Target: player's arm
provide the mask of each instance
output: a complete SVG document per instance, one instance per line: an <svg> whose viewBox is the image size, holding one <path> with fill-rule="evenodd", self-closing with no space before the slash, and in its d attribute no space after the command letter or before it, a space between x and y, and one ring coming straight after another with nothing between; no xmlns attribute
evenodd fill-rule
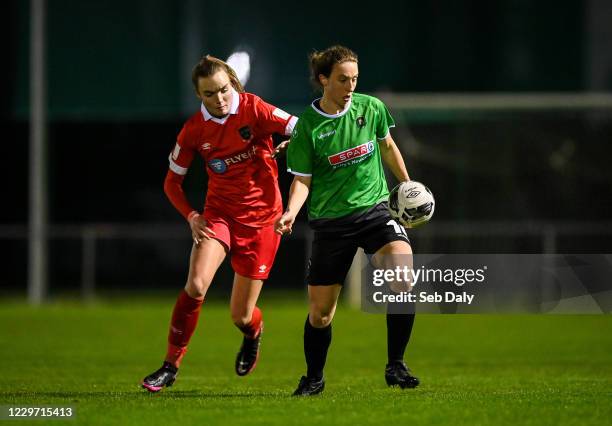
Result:
<svg viewBox="0 0 612 426"><path fill-rule="evenodd" d="M185 175L177 174L171 168L167 173L164 183L164 191L171 203L189 223L192 233L192 237L197 246L203 239L210 239L210 237L215 235L214 231L207 227L207 224L203 217L193 208L187 199L182 186Z"/></svg>
<svg viewBox="0 0 612 426"><path fill-rule="evenodd" d="M292 232L292 226L298 213L308 197L312 178L311 176L305 176L295 175L294 179L290 188L289 198L286 209L282 216L277 221L275 225L275 232L281 235Z"/></svg>
<svg viewBox="0 0 612 426"><path fill-rule="evenodd" d="M263 133L270 134L278 134L289 138L298 120L298 118L272 105L267 103L260 98L256 98L255 109L258 121L258 127ZM272 158L276 158L284 154L290 141L285 139L277 145L272 154Z"/></svg>
<svg viewBox="0 0 612 426"><path fill-rule="evenodd" d="M382 159L384 163L391 171L396 178L401 182L410 180L402 155L389 132L386 137L378 141Z"/></svg>
<svg viewBox="0 0 612 426"><path fill-rule="evenodd" d="M187 221L189 217L197 212L189 203L183 190L182 184L185 176L178 174L169 169L164 180L164 192L171 203Z"/></svg>
<svg viewBox="0 0 612 426"><path fill-rule="evenodd" d="M208 228L205 220L191 205L187 199L182 186L184 178L193 159L194 153L186 139L187 132L184 126L179 135L177 142L173 151L169 157L169 168L164 181L164 191L171 203L189 223L192 233L192 237L196 245L204 239L208 239L216 234L212 230Z"/></svg>

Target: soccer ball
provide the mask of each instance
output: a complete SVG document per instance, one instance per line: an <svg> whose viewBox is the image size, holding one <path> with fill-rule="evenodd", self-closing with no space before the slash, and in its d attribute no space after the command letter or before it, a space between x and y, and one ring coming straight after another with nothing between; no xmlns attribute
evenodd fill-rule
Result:
<svg viewBox="0 0 612 426"><path fill-rule="evenodd" d="M401 183L391 190L389 197L388 208L391 217L404 226L410 228L415 228L428 222L434 214L435 202L433 194L426 186L419 182L415 181L408 181Z"/></svg>

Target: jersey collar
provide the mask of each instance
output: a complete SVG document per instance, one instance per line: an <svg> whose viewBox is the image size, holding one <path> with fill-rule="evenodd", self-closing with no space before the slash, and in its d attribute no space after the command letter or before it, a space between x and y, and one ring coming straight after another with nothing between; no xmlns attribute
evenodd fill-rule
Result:
<svg viewBox="0 0 612 426"><path fill-rule="evenodd" d="M351 98L345 107L342 111L336 114L328 114L315 106L316 102L321 100L320 99L322 98L317 98L311 103L311 107L319 114L325 117L330 118L337 118L343 116L350 108L352 103L353 97L352 95Z"/></svg>
<svg viewBox="0 0 612 426"><path fill-rule="evenodd" d="M205 107L203 103L201 103L201 112L205 121L211 120L219 124L223 124L226 122L230 115L234 114L238 114L239 103L240 101L240 97L237 91L232 88L232 105L229 114L221 118L213 117L208 111Z"/></svg>

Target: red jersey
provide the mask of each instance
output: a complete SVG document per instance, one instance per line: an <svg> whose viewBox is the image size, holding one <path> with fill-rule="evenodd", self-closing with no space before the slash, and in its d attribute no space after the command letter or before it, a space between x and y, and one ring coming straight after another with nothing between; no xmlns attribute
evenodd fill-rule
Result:
<svg viewBox="0 0 612 426"><path fill-rule="evenodd" d="M205 209L214 209L247 226L258 227L272 224L282 211L282 201L278 184L278 171L276 161L271 157L273 150L272 133L290 135L296 122L297 118L265 102L257 96L249 93L238 93L234 91L230 113L226 117L218 118L211 116L202 104L200 111L188 119L180 132L174 149L169 157L170 167L165 184L165 191L173 204L185 218L193 211L182 190L182 181L196 153L202 157L209 178Z"/></svg>

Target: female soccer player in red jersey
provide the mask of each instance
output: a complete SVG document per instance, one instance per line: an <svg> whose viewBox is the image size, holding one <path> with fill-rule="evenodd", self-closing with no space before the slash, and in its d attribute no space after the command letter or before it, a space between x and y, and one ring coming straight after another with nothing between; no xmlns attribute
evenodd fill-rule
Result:
<svg viewBox="0 0 612 426"><path fill-rule="evenodd" d="M235 370L240 377L248 374L256 365L263 326L262 314L256 303L264 281L270 273L281 237L274 232L274 222L282 214L282 202L277 180L278 176L272 133L290 135L296 122L297 118L265 102L255 95L245 92L233 69L223 61L208 55L203 57L193 69L192 80L198 97L202 102L200 110L187 120L179 134L176 144L169 158L169 169L164 184L164 190L173 205L188 220L194 243L191 251L189 272L186 285L176 301L171 319L166 357L161 368L146 377L141 386L152 392L158 392L165 386L171 386L175 380L180 364L196 326L205 295L218 268L228 253L235 273L231 297L231 318L244 335L242 345L236 359ZM209 181L204 209L201 214L188 203L182 188L183 179L195 155L200 155L205 163Z"/></svg>

